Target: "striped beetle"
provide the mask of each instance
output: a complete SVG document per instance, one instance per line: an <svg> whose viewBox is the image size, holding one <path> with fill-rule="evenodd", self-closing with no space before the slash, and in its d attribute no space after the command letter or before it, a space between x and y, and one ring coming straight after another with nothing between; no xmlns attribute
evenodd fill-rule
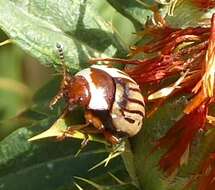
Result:
<svg viewBox="0 0 215 190"><path fill-rule="evenodd" d="M71 111L78 105L84 108L86 124L83 124L82 128L87 128L88 125L92 125L94 132L103 134L106 140L113 145L119 143L122 139L136 135L140 130L142 126L144 117L145 116L144 99L137 83L125 73L118 69L109 67L102 65L94 65L88 68L82 70L73 76L70 75L66 72L65 67L63 51L61 45L57 44L57 47L62 65L64 65L64 77L58 94L54 97L50 103L51 107L61 98L65 98L68 104L68 109ZM67 132L72 132L73 128L69 127ZM86 129L86 135L88 132Z"/></svg>

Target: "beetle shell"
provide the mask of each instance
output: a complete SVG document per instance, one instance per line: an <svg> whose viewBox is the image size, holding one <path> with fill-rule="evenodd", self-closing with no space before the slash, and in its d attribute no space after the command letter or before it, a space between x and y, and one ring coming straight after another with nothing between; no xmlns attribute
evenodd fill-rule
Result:
<svg viewBox="0 0 215 190"><path fill-rule="evenodd" d="M104 124L104 127L108 129L117 133L122 133L127 135L132 136L138 133L143 123L143 119L145 115L144 100L139 87L137 83L125 73L115 68L111 68L104 66L99 65L95 65L77 73L74 77L83 77L87 81L90 94L90 98L88 103L85 109L92 110L99 115L104 112L109 114L109 117L105 117L102 123L112 123L112 126L107 126ZM112 120L110 121L104 121L105 120Z"/></svg>

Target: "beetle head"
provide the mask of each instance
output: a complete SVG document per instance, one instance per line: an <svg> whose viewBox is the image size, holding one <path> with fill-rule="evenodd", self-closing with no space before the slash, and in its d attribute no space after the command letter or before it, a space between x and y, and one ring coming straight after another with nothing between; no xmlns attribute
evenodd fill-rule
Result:
<svg viewBox="0 0 215 190"><path fill-rule="evenodd" d="M61 98L65 97L68 103L69 103L69 107L70 109L74 107L74 105L80 105L84 107L85 107L88 105L90 97L90 94L88 84L86 80L83 77L79 76L71 76L71 75L67 73L65 64L64 59L63 49L61 45L59 44L56 45L56 46L58 50L61 63L63 67L63 78L61 82L60 89L53 99L51 101L49 105L50 108L53 109L52 108Z"/></svg>

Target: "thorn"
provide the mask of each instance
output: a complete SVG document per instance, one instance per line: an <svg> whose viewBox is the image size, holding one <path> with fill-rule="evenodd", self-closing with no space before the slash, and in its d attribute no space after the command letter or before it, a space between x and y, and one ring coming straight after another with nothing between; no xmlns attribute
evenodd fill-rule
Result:
<svg viewBox="0 0 215 190"><path fill-rule="evenodd" d="M118 152L114 153L110 153L107 158L97 164L88 170L89 171L91 171L95 169L104 164L104 167L106 167L109 162L109 161L118 156L121 155L122 152Z"/></svg>
<svg viewBox="0 0 215 190"><path fill-rule="evenodd" d="M84 190L78 183L74 182L74 184L77 188L79 190Z"/></svg>
<svg viewBox="0 0 215 190"><path fill-rule="evenodd" d="M107 173L110 175L117 183L118 181L118 184L122 185L126 184L126 183L120 180L120 179L110 172Z"/></svg>
<svg viewBox="0 0 215 190"><path fill-rule="evenodd" d="M2 46L12 43L14 41L12 39L8 39L2 42L0 42L0 46Z"/></svg>
<svg viewBox="0 0 215 190"><path fill-rule="evenodd" d="M92 181L81 177L75 176L74 177L74 178L80 180L89 184L96 188L96 189L101 190L103 189L103 187L96 183Z"/></svg>
<svg viewBox="0 0 215 190"><path fill-rule="evenodd" d="M88 134L84 134L85 136L85 137L81 143L81 147L79 148L77 152L74 156L75 157L77 157L81 152L84 148L85 147L86 147L89 142L90 139Z"/></svg>

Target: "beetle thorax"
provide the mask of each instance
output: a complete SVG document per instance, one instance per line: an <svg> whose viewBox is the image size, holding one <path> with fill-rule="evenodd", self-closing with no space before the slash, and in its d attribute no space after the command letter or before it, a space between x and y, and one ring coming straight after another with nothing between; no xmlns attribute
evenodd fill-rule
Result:
<svg viewBox="0 0 215 190"><path fill-rule="evenodd" d="M69 80L65 81L65 85L63 89L64 96L67 100L70 105L80 105L84 107L87 107L89 103L90 99L90 95L88 83L83 77L79 76L73 76L75 77L71 77Z"/></svg>

